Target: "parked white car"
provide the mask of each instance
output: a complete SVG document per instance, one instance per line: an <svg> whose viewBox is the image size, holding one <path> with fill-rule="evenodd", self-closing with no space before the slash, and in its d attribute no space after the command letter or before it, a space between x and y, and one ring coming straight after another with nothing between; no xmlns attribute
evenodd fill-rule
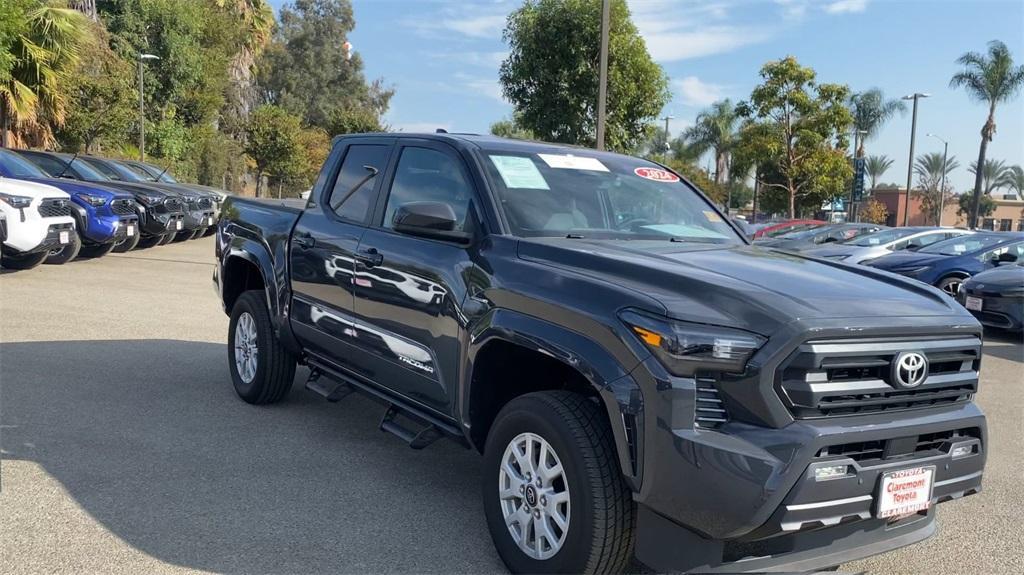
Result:
<svg viewBox="0 0 1024 575"><path fill-rule="evenodd" d="M806 250L804 254L855 264L883 256L893 252L907 249L915 250L943 240L975 232L953 228L923 227L903 227L886 229L854 238L845 242L830 245L823 247Z"/></svg>
<svg viewBox="0 0 1024 575"><path fill-rule="evenodd" d="M15 269L29 269L52 257L55 264L69 261L77 254L80 242L71 213L71 201L68 194L48 185L0 177L0 209L6 221L7 234L2 244L3 267Z"/></svg>

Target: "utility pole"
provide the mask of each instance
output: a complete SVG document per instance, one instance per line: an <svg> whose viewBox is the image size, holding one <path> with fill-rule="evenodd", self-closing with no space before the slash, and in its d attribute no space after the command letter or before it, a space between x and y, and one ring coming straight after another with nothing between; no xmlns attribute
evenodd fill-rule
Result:
<svg viewBox="0 0 1024 575"><path fill-rule="evenodd" d="M144 102L143 61L152 59L159 60L159 57L151 54L139 53L138 58L139 105L139 149L140 161L145 161L145 121Z"/></svg>
<svg viewBox="0 0 1024 575"><path fill-rule="evenodd" d="M908 100L913 100L912 128L911 135L907 175L906 196L903 225L905 227L909 225L910 196L914 158L914 152L916 131L916 127L918 104L919 99L929 97L931 94L923 93L916 93L905 96L901 99Z"/></svg>
<svg viewBox="0 0 1024 575"><path fill-rule="evenodd" d="M927 136L935 138L944 143L944 147L941 182L939 193L939 207L937 219L937 226L941 227L944 207L945 185L947 169L948 169L948 141L932 133L928 133Z"/></svg>
<svg viewBox="0 0 1024 575"><path fill-rule="evenodd" d="M605 150L605 135L607 84L608 52L610 20L610 0L603 0L602 5L600 60L599 86L597 120L597 134L596 149Z"/></svg>
<svg viewBox="0 0 1024 575"><path fill-rule="evenodd" d="M664 156L667 163L669 154L670 148L671 150L670 140L669 123L674 117L670 115L666 115L665 117L661 118L664 121L665 125Z"/></svg>

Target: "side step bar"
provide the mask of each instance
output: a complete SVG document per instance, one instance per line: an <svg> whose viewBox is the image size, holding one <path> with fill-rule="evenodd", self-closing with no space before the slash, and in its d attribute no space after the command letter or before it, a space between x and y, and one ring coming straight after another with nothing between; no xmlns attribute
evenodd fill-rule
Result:
<svg viewBox="0 0 1024 575"><path fill-rule="evenodd" d="M385 404L387 409L380 423L380 429L398 437L414 449L422 449L444 436L467 448L471 447L465 437L457 426L411 404L375 386L346 375L315 356L309 355L306 359L311 373L305 387L332 402L336 402L355 391L361 392ZM398 415L421 426L419 430L409 429L397 421Z"/></svg>

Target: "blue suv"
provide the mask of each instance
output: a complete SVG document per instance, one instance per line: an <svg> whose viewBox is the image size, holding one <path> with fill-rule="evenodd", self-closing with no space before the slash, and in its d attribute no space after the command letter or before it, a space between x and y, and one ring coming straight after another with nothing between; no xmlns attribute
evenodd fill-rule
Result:
<svg viewBox="0 0 1024 575"><path fill-rule="evenodd" d="M78 255L85 257L99 257L113 250L128 251L138 243L139 227L136 202L131 194L92 183L51 177L38 167L13 151L0 148L0 176L46 184L68 193L72 201L72 213L79 237L59 253L52 254L51 258L69 261Z"/></svg>

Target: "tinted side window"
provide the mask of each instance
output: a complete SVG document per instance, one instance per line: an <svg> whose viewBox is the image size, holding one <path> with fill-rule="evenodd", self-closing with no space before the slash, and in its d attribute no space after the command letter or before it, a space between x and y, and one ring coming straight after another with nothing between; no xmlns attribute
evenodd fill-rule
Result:
<svg viewBox="0 0 1024 575"><path fill-rule="evenodd" d="M30 155L25 156L51 176L55 176L61 173L64 169L65 163L48 156Z"/></svg>
<svg viewBox="0 0 1024 575"><path fill-rule="evenodd" d="M946 233L935 233L916 238L914 241L914 243L920 246L925 246L953 237Z"/></svg>
<svg viewBox="0 0 1024 575"><path fill-rule="evenodd" d="M364 223L374 203L374 189L377 176L385 170L390 145L351 145L348 149L328 201L330 207L339 217L360 223Z"/></svg>
<svg viewBox="0 0 1024 575"><path fill-rule="evenodd" d="M403 204L420 201L443 202L451 206L456 216L456 230L463 230L472 193L472 189L466 180L459 161L455 158L439 151L426 148L406 147L402 151L395 173L387 203L383 224L387 228L392 228L395 211Z"/></svg>
<svg viewBox="0 0 1024 575"><path fill-rule="evenodd" d="M119 173L108 166L102 163L96 162L88 162L90 166L98 171L105 176L111 179L117 181L122 181L123 179Z"/></svg>

